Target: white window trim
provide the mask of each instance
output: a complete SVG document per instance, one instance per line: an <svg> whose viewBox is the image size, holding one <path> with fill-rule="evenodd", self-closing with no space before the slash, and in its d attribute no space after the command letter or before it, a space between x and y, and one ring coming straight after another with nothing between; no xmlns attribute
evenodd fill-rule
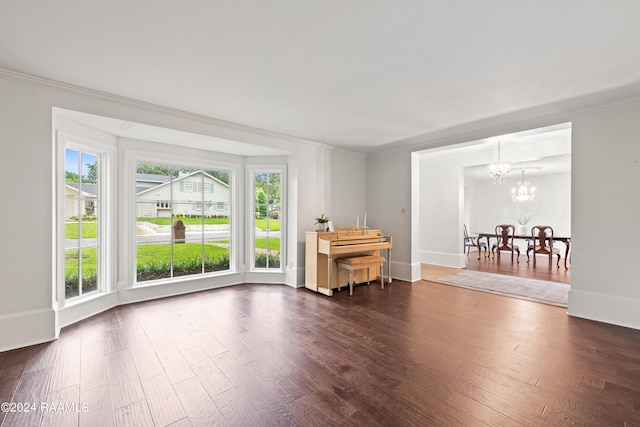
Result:
<svg viewBox="0 0 640 427"><path fill-rule="evenodd" d="M116 157L115 139L101 133L92 135L89 130L85 136L83 132L72 133L62 130L56 130L55 141L56 162L54 170L56 186L55 245L55 260L54 264L55 278L54 292L58 309L80 304L111 291L115 272L116 263L113 238L114 232L115 205L114 200ZM98 192L100 196L99 211L98 248L98 286L96 291L67 300L65 296L65 228L64 223L65 185L65 152L67 148L99 155L99 166Z"/></svg>

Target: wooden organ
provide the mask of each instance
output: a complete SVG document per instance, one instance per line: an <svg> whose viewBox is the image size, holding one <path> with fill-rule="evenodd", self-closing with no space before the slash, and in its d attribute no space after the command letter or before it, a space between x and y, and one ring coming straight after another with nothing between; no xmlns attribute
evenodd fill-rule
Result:
<svg viewBox="0 0 640 427"><path fill-rule="evenodd" d="M335 261L342 257L351 257L359 255L379 255L382 250L387 249L388 277L388 283L392 282L390 267L392 242L392 237L382 235L379 230L360 229L350 228L341 228L337 231L311 232L306 232L305 279L305 288L331 296L338 286L348 286L348 277L340 277L340 285L338 281L338 267ZM380 267L371 267L367 269L359 270L354 272L354 282L359 283L366 282L368 275L374 279L380 276Z"/></svg>

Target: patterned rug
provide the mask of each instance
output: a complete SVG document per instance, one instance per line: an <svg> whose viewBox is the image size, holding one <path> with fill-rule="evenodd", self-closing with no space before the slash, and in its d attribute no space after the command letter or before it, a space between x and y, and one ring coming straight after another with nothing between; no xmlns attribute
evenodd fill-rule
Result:
<svg viewBox="0 0 640 427"><path fill-rule="evenodd" d="M517 277L475 271L463 270L456 274L443 277L437 280L438 282L451 285L508 296L531 301L563 307L567 307L568 301L568 293L570 285L561 283L521 278Z"/></svg>

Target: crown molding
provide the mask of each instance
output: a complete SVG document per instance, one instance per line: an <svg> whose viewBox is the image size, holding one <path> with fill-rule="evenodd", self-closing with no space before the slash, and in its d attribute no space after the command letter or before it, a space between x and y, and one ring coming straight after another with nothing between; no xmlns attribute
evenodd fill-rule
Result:
<svg viewBox="0 0 640 427"><path fill-rule="evenodd" d="M501 135L513 133L570 122L580 115L591 112L600 111L640 102L640 83L617 87L611 90L585 95L580 97L522 110L507 113L470 122L396 141L380 146L378 151L371 154L384 156L388 153L399 151L419 152L424 150L440 148L446 149L452 145L483 139L494 138Z"/></svg>
<svg viewBox="0 0 640 427"><path fill-rule="evenodd" d="M0 76L19 81L33 83L52 88L60 89L124 104L178 117L184 118L239 131L257 134L263 136L314 146L328 146L327 144L260 128L250 126L176 109L121 96L101 91L52 80L45 78L0 68Z"/></svg>

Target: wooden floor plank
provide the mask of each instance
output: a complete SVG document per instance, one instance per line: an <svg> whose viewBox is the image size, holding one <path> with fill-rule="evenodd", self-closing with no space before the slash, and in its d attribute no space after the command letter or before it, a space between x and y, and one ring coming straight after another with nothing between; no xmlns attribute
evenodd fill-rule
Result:
<svg viewBox="0 0 640 427"><path fill-rule="evenodd" d="M80 403L82 410L79 415L79 427L90 427L94 426L109 427L115 426L115 413L111 396L110 384L106 384L83 391L81 385L80 399Z"/></svg>
<svg viewBox="0 0 640 427"><path fill-rule="evenodd" d="M179 399L190 422L195 427L221 426L225 425L225 419L207 392L198 379L194 376L173 385Z"/></svg>
<svg viewBox="0 0 640 427"><path fill-rule="evenodd" d="M539 280L550 281L567 284L571 284L571 273L570 262L567 263L570 268L564 269L564 257L560 261L560 267L556 266L555 259L553 265L550 269L547 262L538 262L534 268L532 259L528 264L526 261L526 256L520 256L520 263L511 263L510 259L506 261L503 258L500 262L489 254L488 258L483 256L478 259L477 252L471 252L471 254L465 258L465 268L469 270L482 271L490 273L508 275Z"/></svg>
<svg viewBox="0 0 640 427"><path fill-rule="evenodd" d="M243 285L118 307L61 330L59 341L0 353L0 396L4 401L39 404L50 401L87 406L87 411L58 413L42 411L2 413L4 425L174 425L329 425L344 426L397 425L492 425L563 426L640 425L640 331L566 316L566 309L425 281L410 283L395 281L381 290L379 286L357 286L352 296L343 291L330 298L310 291L278 285ZM481 259L474 268L501 274L509 271L529 274L544 279L568 280L571 273L536 269Z"/></svg>
<svg viewBox="0 0 640 427"><path fill-rule="evenodd" d="M113 405L116 409L133 404L145 398L141 383L135 365L133 358L128 350L110 354L108 367L110 375L110 389L112 396Z"/></svg>
<svg viewBox="0 0 640 427"><path fill-rule="evenodd" d="M3 426L37 426L41 423L43 412L40 406L42 402L47 402L47 392L49 385L53 368L47 368L45 369L35 370L23 373L10 402L15 405L9 407L4 420Z"/></svg>
<svg viewBox="0 0 640 427"><path fill-rule="evenodd" d="M178 421L186 417L186 415L171 383L166 375L164 374L142 380L142 384L148 406L155 424L161 426L166 426Z"/></svg>
<svg viewBox="0 0 640 427"><path fill-rule="evenodd" d="M80 402L79 389L79 385L77 384L64 389L58 389L49 393L47 396L46 401L41 404L41 410L43 414L42 421L42 425L63 427L72 426L77 426L79 423L79 416L83 409L83 407Z"/></svg>
<svg viewBox="0 0 640 427"><path fill-rule="evenodd" d="M155 426L148 407L146 400L142 400L120 407L115 410L115 416L116 426L121 427L135 426L138 427L153 427Z"/></svg>

